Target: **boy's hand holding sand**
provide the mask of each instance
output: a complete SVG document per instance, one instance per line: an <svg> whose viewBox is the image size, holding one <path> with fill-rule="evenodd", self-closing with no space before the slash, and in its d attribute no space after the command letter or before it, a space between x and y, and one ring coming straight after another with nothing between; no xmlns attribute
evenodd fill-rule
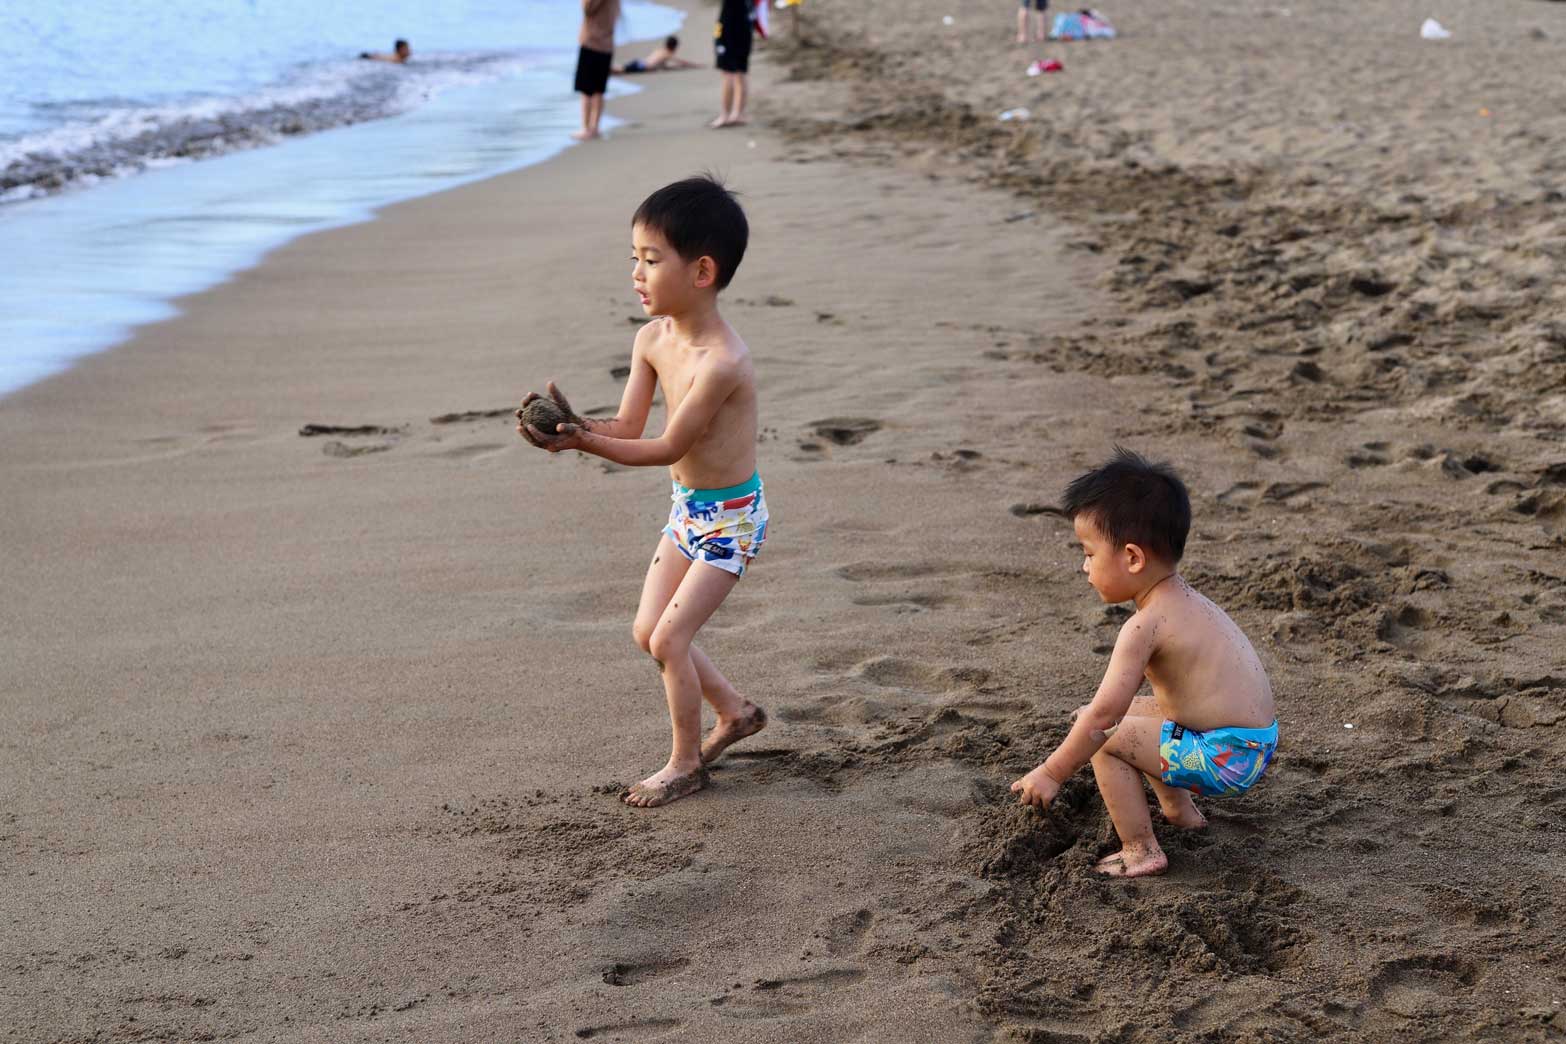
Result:
<svg viewBox="0 0 1566 1044"><path fill-rule="evenodd" d="M1065 509L1083 549L1088 580L1105 602L1135 601L1136 611L1121 628L1106 674L1092 702L1077 711L1067 737L1044 763L1011 785L1022 802L1043 807L1055 798L1065 780L1089 762L1124 848L1100 861L1097 869L1112 876L1139 876L1162 873L1168 861L1155 838L1141 780L1150 782L1166 819L1180 827L1199 828L1207 824L1190 796L1240 794L1260 779L1277 746L1277 726L1270 683L1249 640L1223 611L1189 586L1176 571L1190 526L1189 496L1179 478L1166 466L1153 464L1120 449L1110 463L1073 481L1066 491ZM1152 698L1136 697L1144 678L1151 686Z"/></svg>
<svg viewBox="0 0 1566 1044"><path fill-rule="evenodd" d="M657 191L644 202L632 220L633 285L647 314L658 317L637 332L621 407L613 418L582 420L551 381L547 398L531 394L518 412L518 432L532 444L553 453L571 448L629 466L669 466L673 483L673 507L645 577L633 634L639 646L653 657L661 673L673 730L673 750L664 768L629 788L622 800L639 807L658 806L703 789L710 781L705 767L733 743L761 730L768 721L763 710L740 695L692 640L737 583L766 538L768 515L756 463L757 406L754 373L746 345L718 313L717 296L742 260L749 232L743 211L727 190L709 178L691 178ZM655 391L662 388L669 416L662 435L643 438ZM716 725L703 743L700 706L705 697L717 713Z"/></svg>

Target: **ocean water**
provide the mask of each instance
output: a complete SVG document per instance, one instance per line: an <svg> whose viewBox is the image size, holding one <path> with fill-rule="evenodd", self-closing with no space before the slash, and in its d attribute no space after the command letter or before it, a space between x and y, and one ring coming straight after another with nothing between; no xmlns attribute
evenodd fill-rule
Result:
<svg viewBox="0 0 1566 1044"><path fill-rule="evenodd" d="M122 341L136 325L175 315L171 299L215 285L296 235L366 219L374 208L540 161L566 147L579 121L579 100L571 90L580 6L561 0L161 0L147 5L104 0L0 2L0 215L0 396L63 369L78 357ZM623 40L676 32L683 16L672 8L631 0L616 36ZM387 51L397 36L410 40L414 59L404 66L356 60L360 50ZM610 96L634 88L614 81Z"/></svg>

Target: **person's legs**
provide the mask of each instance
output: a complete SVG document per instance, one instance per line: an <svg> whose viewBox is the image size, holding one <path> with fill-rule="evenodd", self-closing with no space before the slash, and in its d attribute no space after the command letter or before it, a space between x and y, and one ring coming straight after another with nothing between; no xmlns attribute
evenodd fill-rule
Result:
<svg viewBox="0 0 1566 1044"><path fill-rule="evenodd" d="M735 83L732 103L728 116L728 124L733 125L742 124L746 121L745 112L748 90L748 75L744 73L738 73L733 76Z"/></svg>
<svg viewBox="0 0 1566 1044"><path fill-rule="evenodd" d="M1045 21L1045 13L1043 9L1039 9L1035 11L1034 19L1035 23L1035 39L1041 42L1046 40Z"/></svg>
<svg viewBox="0 0 1566 1044"><path fill-rule="evenodd" d="M628 804L647 807L663 804L698 790L707 783L700 750L702 683L692 655L693 638L737 583L739 576L705 563L691 563L650 634L648 649L661 668L672 725L672 753L664 768L632 787L625 799Z"/></svg>
<svg viewBox="0 0 1566 1044"><path fill-rule="evenodd" d="M1028 41L1027 32L1028 4L1025 1L1019 9L1017 17L1018 27L1016 43L1020 44L1024 44Z"/></svg>
<svg viewBox="0 0 1566 1044"><path fill-rule="evenodd" d="M725 71L721 71L720 113L716 119L711 122L710 126L716 128L727 126L733 100L735 74Z"/></svg>
<svg viewBox="0 0 1566 1044"><path fill-rule="evenodd" d="M1163 817L1173 825L1188 829L1196 830L1207 826L1207 819L1196 807L1190 791L1167 785L1155 774L1145 775L1158 800Z"/></svg>
<svg viewBox="0 0 1566 1044"><path fill-rule="evenodd" d="M1100 861L1097 870L1108 875L1132 877L1162 873L1167 867L1167 858L1157 843L1141 778L1143 774L1157 777L1161 767L1159 749L1163 719L1158 717L1128 715L1121 722L1113 737L1096 753L1091 762L1097 784L1122 845L1121 851Z"/></svg>
<svg viewBox="0 0 1566 1044"><path fill-rule="evenodd" d="M572 134L574 140L585 140L591 137L595 133L592 129L592 95L582 94L582 125L580 129Z"/></svg>
<svg viewBox="0 0 1566 1044"><path fill-rule="evenodd" d="M601 93L591 96L591 113L590 136L595 138L600 136L600 125L605 103L605 95Z"/></svg>
<svg viewBox="0 0 1566 1044"><path fill-rule="evenodd" d="M1190 791L1168 785L1162 782L1159 771L1143 773L1158 799L1162 813L1167 821L1174 825L1189 829L1199 829L1207 825L1206 819L1196 808ZM1163 713L1153 696L1142 694L1136 697L1127 712L1127 717L1152 717L1163 721ZM1159 766L1161 770L1161 753Z"/></svg>

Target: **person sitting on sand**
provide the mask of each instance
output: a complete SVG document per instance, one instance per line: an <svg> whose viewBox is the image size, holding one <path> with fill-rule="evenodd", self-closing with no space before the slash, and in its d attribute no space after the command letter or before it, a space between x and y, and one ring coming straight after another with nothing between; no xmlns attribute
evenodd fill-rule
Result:
<svg viewBox="0 0 1566 1044"><path fill-rule="evenodd" d="M759 732L768 722L763 709L740 695L693 640L735 586L767 537L768 513L756 465L757 397L753 365L746 345L719 313L717 299L742 260L749 235L745 214L731 193L713 178L693 177L657 190L642 203L632 219L632 282L646 315L658 317L640 328L633 343L630 372L617 415L608 419L578 419L552 381L546 389L567 420L546 433L523 418L536 393L529 395L518 412L518 432L534 445L554 453L571 448L629 466L669 466L673 487L673 505L646 574L632 632L637 643L658 665L673 727L673 750L664 768L629 788L622 800L635 807L656 807L701 790L710 782L706 767L734 742ZM654 394L661 387L667 402L667 422L661 436L642 438ZM702 698L712 704L718 720L704 743L701 738Z"/></svg>
<svg viewBox="0 0 1566 1044"><path fill-rule="evenodd" d="M678 57L676 53L679 46L678 36L668 36L663 45L655 50L644 59L634 59L621 67L616 67L612 71L617 74L636 74L669 70L687 69L699 67L697 63Z"/></svg>
<svg viewBox="0 0 1566 1044"><path fill-rule="evenodd" d="M1193 589L1175 569L1184 549L1191 519L1188 491L1173 470L1118 447L1109 463L1076 479L1067 486L1063 505L1085 554L1083 572L1105 603L1135 602L1136 610L1120 629L1104 678L1091 702L1077 710L1066 738L1043 763L1010 786L1023 803L1046 808L1076 771L1089 761L1123 850L1098 861L1097 871L1112 876L1135 877L1163 873L1168 862L1155 837L1140 776L1146 776L1169 823L1194 830L1207 824L1190 797L1239 794L1258 782L1276 750L1278 735L1273 696L1265 671L1250 641L1220 608ZM1144 676L1151 686L1152 698L1136 698Z"/></svg>
<svg viewBox="0 0 1566 1044"><path fill-rule="evenodd" d="M361 52L358 58L369 60L401 64L405 63L411 58L411 47L406 39L397 39L394 43L393 51L389 53L369 52Z"/></svg>

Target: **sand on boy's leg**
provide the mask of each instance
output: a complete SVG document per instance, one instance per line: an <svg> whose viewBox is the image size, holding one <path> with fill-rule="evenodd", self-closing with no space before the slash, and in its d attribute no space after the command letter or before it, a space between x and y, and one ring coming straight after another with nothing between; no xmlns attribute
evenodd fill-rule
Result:
<svg viewBox="0 0 1566 1044"><path fill-rule="evenodd" d="M1191 793L1183 789L1169 786L1161 781L1159 770L1151 773L1143 773L1159 802L1162 815L1171 825L1191 830L1200 830L1208 825L1206 818L1196 807ZM1161 735L1162 711L1154 699L1146 695L1139 695L1128 710L1127 716L1159 718ZM1155 755L1161 756L1155 748Z"/></svg>
<svg viewBox="0 0 1566 1044"><path fill-rule="evenodd" d="M708 781L704 764L733 742L760 730L766 720L762 709L741 697L692 640L737 583L739 577L701 562L692 564L664 534L649 566L633 631L636 641L659 665L671 717L674 747L666 767L630 788L623 800L639 807L655 807L702 789ZM700 737L700 706L703 698L712 704L719 718L708 743L708 757L704 760Z"/></svg>
<svg viewBox="0 0 1566 1044"><path fill-rule="evenodd" d="M1091 763L1099 789L1123 847L1120 851L1099 861L1096 870L1108 876L1138 877L1163 873L1169 862L1153 834L1151 817L1142 783L1142 776L1156 777L1160 771L1159 745L1163 719L1159 717L1126 715L1113 736L1094 756Z"/></svg>

